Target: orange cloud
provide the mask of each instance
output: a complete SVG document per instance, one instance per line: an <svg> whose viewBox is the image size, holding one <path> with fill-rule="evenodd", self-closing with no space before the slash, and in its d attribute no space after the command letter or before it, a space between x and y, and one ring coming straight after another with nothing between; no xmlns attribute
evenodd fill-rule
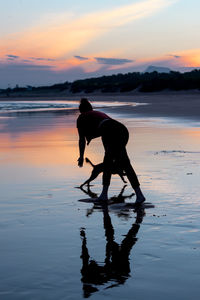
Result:
<svg viewBox="0 0 200 300"><path fill-rule="evenodd" d="M183 52L178 52L178 53L181 57L181 59L185 66L190 67L195 67L193 66L199 67L200 65L200 49L189 49L191 50L181 51Z"/></svg>
<svg viewBox="0 0 200 300"><path fill-rule="evenodd" d="M99 12L91 13L74 20L71 20L61 24L57 23L59 25L50 25L42 27L40 26L32 28L24 32L7 38L2 41L3 46L1 51L4 55L11 53L27 59L30 57L47 57L55 59L57 61L36 61L37 64L47 64L60 69L70 68L77 65L84 64L85 62L75 59L70 59L78 50L81 52L82 47L87 46L89 42L90 44L88 48L92 46L91 42L95 39L104 34L113 30L118 27L125 25L136 20L150 16L158 12L162 9L176 2L178 0L148 0L124 6L115 9Z"/></svg>
<svg viewBox="0 0 200 300"><path fill-rule="evenodd" d="M132 66L137 66L149 64L154 64L162 62L162 64L165 63L170 66L173 67L200 67L200 49L191 49L189 50L177 51L172 54L165 54L158 56L148 56L144 58L139 58L136 60L137 61L132 63Z"/></svg>

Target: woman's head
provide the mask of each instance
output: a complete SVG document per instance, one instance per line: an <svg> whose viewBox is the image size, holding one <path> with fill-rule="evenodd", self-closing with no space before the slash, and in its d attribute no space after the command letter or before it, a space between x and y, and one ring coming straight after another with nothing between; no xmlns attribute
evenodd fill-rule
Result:
<svg viewBox="0 0 200 300"><path fill-rule="evenodd" d="M92 111L93 109L92 105L91 104L88 100L87 98L82 98L80 101L79 110L81 113L84 112Z"/></svg>

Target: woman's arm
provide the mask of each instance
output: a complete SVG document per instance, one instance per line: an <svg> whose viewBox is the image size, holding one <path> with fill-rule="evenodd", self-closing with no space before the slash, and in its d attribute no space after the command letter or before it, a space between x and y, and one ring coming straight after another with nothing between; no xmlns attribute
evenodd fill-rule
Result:
<svg viewBox="0 0 200 300"><path fill-rule="evenodd" d="M86 145L85 137L81 135L80 134L79 132L79 149L80 157L78 159L78 166L81 167L83 166L84 158L85 145Z"/></svg>

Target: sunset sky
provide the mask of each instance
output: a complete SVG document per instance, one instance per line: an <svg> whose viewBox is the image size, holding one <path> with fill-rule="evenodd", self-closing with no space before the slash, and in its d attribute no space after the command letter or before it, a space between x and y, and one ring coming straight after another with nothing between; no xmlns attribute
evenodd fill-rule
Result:
<svg viewBox="0 0 200 300"><path fill-rule="evenodd" d="M0 88L13 87L17 84L21 86L51 84L85 78L116 73L123 73L137 71L144 71L148 65L163 66L182 71L200 67L200 20L199 16L200 6L200 0L104 0L98 1L84 0L6 0L0 0L1 7L0 14Z"/></svg>

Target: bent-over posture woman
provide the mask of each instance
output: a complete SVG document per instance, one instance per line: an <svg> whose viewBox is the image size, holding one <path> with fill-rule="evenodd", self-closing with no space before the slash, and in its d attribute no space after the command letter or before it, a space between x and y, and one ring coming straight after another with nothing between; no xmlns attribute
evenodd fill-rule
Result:
<svg viewBox="0 0 200 300"><path fill-rule="evenodd" d="M91 140L97 137L101 137L105 151L104 159L103 182L103 188L101 194L98 199L107 201L108 197L108 189L110 184L111 176L111 167L113 162L120 168L124 170L129 181L135 192L136 196L136 203L141 203L145 201L145 198L140 188L140 185L136 174L130 162L126 149L126 145L129 138L129 134L127 128L121 123L113 119L106 114L102 112L94 110L90 102L86 98L82 98L80 102L79 108L80 114L77 120L77 127L79 135L79 148L80 156L78 162L79 167L83 167L84 158L84 154L86 143L89 144Z"/></svg>

